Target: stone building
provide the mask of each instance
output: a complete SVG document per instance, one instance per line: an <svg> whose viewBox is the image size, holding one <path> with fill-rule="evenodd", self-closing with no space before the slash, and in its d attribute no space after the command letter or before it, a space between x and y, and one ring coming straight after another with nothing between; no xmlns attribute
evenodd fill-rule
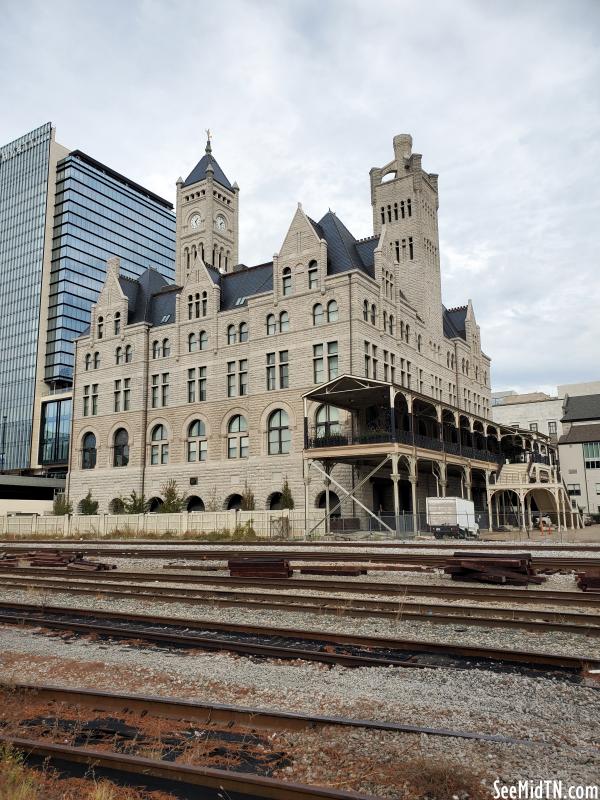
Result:
<svg viewBox="0 0 600 800"><path fill-rule="evenodd" d="M471 300L459 308L445 309L441 302L437 175L425 171L408 135L394 136L392 161L369 172L374 234L358 241L331 210L316 223L298 203L279 250L269 262L253 266L238 263L238 185L229 181L207 144L205 154L185 181L177 180L176 284L170 285L152 268L135 281L121 276L117 258L110 261L106 284L93 311L90 332L77 341L74 415L69 494L76 507L90 488L104 511L118 508L118 498L134 490L160 505L162 485L172 478L189 497L189 510L238 507L245 485L253 490L257 509L277 508L287 478L297 507L344 513L421 510L428 493L478 494L483 509L490 499L489 481L502 458L500 430L490 421L490 360L483 350ZM369 456L321 461L332 481L308 469L319 449L347 445L346 431L364 429L367 443L382 435L413 448L366 481L372 469Z"/></svg>

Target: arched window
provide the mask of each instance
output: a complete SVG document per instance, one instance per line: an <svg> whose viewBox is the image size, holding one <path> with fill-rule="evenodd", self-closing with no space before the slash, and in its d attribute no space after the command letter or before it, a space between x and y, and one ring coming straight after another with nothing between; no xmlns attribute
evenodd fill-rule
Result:
<svg viewBox="0 0 600 800"><path fill-rule="evenodd" d="M286 454L290 452L291 436L288 414L283 409L278 409L269 415L268 426L268 452L270 455L275 454Z"/></svg>
<svg viewBox="0 0 600 800"><path fill-rule="evenodd" d="M92 356L88 353L85 357L85 370L88 371L91 369L92 360Z"/></svg>
<svg viewBox="0 0 600 800"><path fill-rule="evenodd" d="M334 436L339 436L341 432L339 409L335 407L327 405L323 405L318 408L316 415L316 434L318 438L328 438Z"/></svg>
<svg viewBox="0 0 600 800"><path fill-rule="evenodd" d="M207 461L207 444L205 423L201 420L195 420L188 426L187 439L187 462L203 461Z"/></svg>
<svg viewBox="0 0 600 800"><path fill-rule="evenodd" d="M237 332L235 326L232 324L230 324L227 329L227 345L235 344L237 341Z"/></svg>
<svg viewBox="0 0 600 800"><path fill-rule="evenodd" d="M369 317L369 305L367 300L365 300L363 304L363 315L364 321L368 321Z"/></svg>
<svg viewBox="0 0 600 800"><path fill-rule="evenodd" d="M248 458L248 444L247 423L245 417L236 414L230 421L228 425L228 437L227 441L228 449L228 459Z"/></svg>
<svg viewBox="0 0 600 800"><path fill-rule="evenodd" d="M129 364L132 360L132 347L131 345L127 345L125 349L125 362Z"/></svg>
<svg viewBox="0 0 600 800"><path fill-rule="evenodd" d="M151 442L150 463L153 465L164 464L168 464L169 448L167 433L165 426L160 423L153 428L151 435Z"/></svg>
<svg viewBox="0 0 600 800"><path fill-rule="evenodd" d="M162 357L166 357L170 356L170 342L168 338L164 338L162 342Z"/></svg>
<svg viewBox="0 0 600 800"><path fill-rule="evenodd" d="M245 321L239 324L239 342L248 342L248 325Z"/></svg>
<svg viewBox="0 0 600 800"><path fill-rule="evenodd" d="M407 323L406 325L405 330L405 340L408 344L409 343L410 331L410 327Z"/></svg>
<svg viewBox="0 0 600 800"><path fill-rule="evenodd" d="M188 319L192 319L193 317L194 305L194 299L192 294L188 295Z"/></svg>
<svg viewBox="0 0 600 800"><path fill-rule="evenodd" d="M93 365L94 369L98 369L100 365L100 356L99 352L95 352L93 358Z"/></svg>
<svg viewBox="0 0 600 800"><path fill-rule="evenodd" d="M119 346L119 347L116 348L115 355L115 361L117 365L123 364L124 360L124 353L123 348Z"/></svg>
<svg viewBox="0 0 600 800"><path fill-rule="evenodd" d="M207 292L203 290L202 295L202 315L203 317L207 315Z"/></svg>
<svg viewBox="0 0 600 800"><path fill-rule="evenodd" d="M114 333L115 335L119 335L121 330L121 317L120 312L116 312L114 318Z"/></svg>
<svg viewBox="0 0 600 800"><path fill-rule="evenodd" d="M94 434L89 432L84 435L82 442L82 469L91 469L95 468L96 464L97 449L96 448L96 438Z"/></svg>
<svg viewBox="0 0 600 800"><path fill-rule="evenodd" d="M115 432L113 443L113 467L125 467L128 465L129 457L128 433L125 429L121 428Z"/></svg>
<svg viewBox="0 0 600 800"><path fill-rule="evenodd" d="M322 304L319 303L314 305L312 314L313 318L313 325L317 326L323 324L324 318L324 313Z"/></svg>
<svg viewBox="0 0 600 800"><path fill-rule="evenodd" d="M327 322L334 322L338 320L338 305L335 300L331 300L327 305Z"/></svg>
<svg viewBox="0 0 600 800"><path fill-rule="evenodd" d="M289 296L292 291L292 276L290 267L285 267L282 273L282 296Z"/></svg>
<svg viewBox="0 0 600 800"><path fill-rule="evenodd" d="M404 340L405 336L405 328L404 323L402 320L400 323L400 336L401 340Z"/></svg>
<svg viewBox="0 0 600 800"><path fill-rule="evenodd" d="M465 364L466 375L468 376L469 374L469 361L467 360Z"/></svg>
<svg viewBox="0 0 600 800"><path fill-rule="evenodd" d="M391 314L389 318L389 332L392 337L395 333L395 322L394 315Z"/></svg>
<svg viewBox="0 0 600 800"><path fill-rule="evenodd" d="M279 316L279 329L281 333L289 331L289 315L287 311L282 311Z"/></svg>
<svg viewBox="0 0 600 800"><path fill-rule="evenodd" d="M386 310L384 310L383 313L383 326L384 332L387 332L388 319L388 315Z"/></svg>
<svg viewBox="0 0 600 800"><path fill-rule="evenodd" d="M376 323L377 317L377 313L375 304L371 304L370 314L370 318L371 324L375 325Z"/></svg>
<svg viewBox="0 0 600 800"><path fill-rule="evenodd" d="M450 354L451 353L447 352L447 366L449 369L450 365Z"/></svg>
<svg viewBox="0 0 600 800"><path fill-rule="evenodd" d="M311 261L308 266L308 288L313 289L318 288L318 266L316 261Z"/></svg>
<svg viewBox="0 0 600 800"><path fill-rule="evenodd" d="M422 337L420 333L417 337L417 348L419 352L421 352L422 344Z"/></svg>
<svg viewBox="0 0 600 800"><path fill-rule="evenodd" d="M199 348L202 352L202 350L206 350L208 346L208 335L205 331L201 331L199 335Z"/></svg>
<svg viewBox="0 0 600 800"><path fill-rule="evenodd" d="M97 324L97 336L98 340L103 338L104 325L104 321L102 316L98 317Z"/></svg>
<svg viewBox="0 0 600 800"><path fill-rule="evenodd" d="M277 331L277 325L276 318L274 314L269 314L266 319L267 335L274 335Z"/></svg>
<svg viewBox="0 0 600 800"><path fill-rule="evenodd" d="M192 332L188 337L188 352L194 352L198 350L198 338L197 334Z"/></svg>
<svg viewBox="0 0 600 800"><path fill-rule="evenodd" d="M157 339L153 342L152 349L152 359L156 359L160 357L160 343Z"/></svg>

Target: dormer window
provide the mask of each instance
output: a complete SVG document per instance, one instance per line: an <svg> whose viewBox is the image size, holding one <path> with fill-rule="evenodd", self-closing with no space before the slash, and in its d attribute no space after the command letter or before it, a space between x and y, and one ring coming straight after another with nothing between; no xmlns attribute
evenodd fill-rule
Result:
<svg viewBox="0 0 600 800"><path fill-rule="evenodd" d="M121 317L120 312L116 312L114 318L114 333L115 335L119 335L121 330Z"/></svg>
<svg viewBox="0 0 600 800"><path fill-rule="evenodd" d="M318 267L316 261L311 261L308 266L308 289L314 289L318 288Z"/></svg>
<svg viewBox="0 0 600 800"><path fill-rule="evenodd" d="M103 338L104 326L104 322L103 317L98 317L97 324L97 336L98 340Z"/></svg>

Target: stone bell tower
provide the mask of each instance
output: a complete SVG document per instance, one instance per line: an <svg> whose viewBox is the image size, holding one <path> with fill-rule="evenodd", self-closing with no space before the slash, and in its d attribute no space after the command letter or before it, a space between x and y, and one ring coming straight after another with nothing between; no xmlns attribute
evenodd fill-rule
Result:
<svg viewBox="0 0 600 800"><path fill-rule="evenodd" d="M231 184L212 154L210 131L207 131L207 140L204 155L185 180L179 178L177 182L176 216L176 281L180 284L184 283L191 270L198 266L199 260L224 272L230 271L238 262L238 206L239 188L236 182Z"/></svg>
<svg viewBox="0 0 600 800"><path fill-rule="evenodd" d="M443 333L438 223L438 175L423 171L421 164L422 156L412 152L412 136L401 133L393 138L394 159L383 167L370 169L371 194L374 234L379 235L385 225L389 255L399 263L400 287L410 302L419 312L428 328L441 337Z"/></svg>

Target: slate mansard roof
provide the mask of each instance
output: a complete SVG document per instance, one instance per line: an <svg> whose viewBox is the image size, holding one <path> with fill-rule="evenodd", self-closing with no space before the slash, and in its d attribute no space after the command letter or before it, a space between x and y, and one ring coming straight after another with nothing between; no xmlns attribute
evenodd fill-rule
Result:
<svg viewBox="0 0 600 800"><path fill-rule="evenodd" d="M600 420L600 394L580 396L568 396L565 401L563 416L561 421L566 422L585 421Z"/></svg>
<svg viewBox="0 0 600 800"><path fill-rule="evenodd" d="M331 275L358 270L374 279L374 253L379 241L378 235L357 240L335 214L329 210L318 222L308 218L318 237L326 241L328 257L327 273ZM146 321L155 327L175 321L175 300L182 287L168 284L156 270L149 268L137 280L121 276L118 281L129 302L128 324ZM273 262L268 262L252 267L240 264L230 272L221 273L212 266L207 266L208 273L214 284L219 286L221 291L221 310L228 310L246 305L248 298L273 291ZM444 335L448 338L466 338L465 325L467 306L447 310L443 308ZM209 159L213 161L215 178L231 189L227 178L221 173L223 181L218 178L217 165L211 154L206 154L183 185L203 179L196 174L205 169Z"/></svg>

